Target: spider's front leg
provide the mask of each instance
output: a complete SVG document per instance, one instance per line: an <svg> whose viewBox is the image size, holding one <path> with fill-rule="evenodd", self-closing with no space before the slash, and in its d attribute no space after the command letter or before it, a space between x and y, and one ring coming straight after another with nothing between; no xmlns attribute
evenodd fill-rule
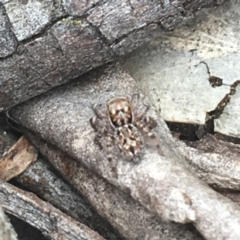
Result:
<svg viewBox="0 0 240 240"><path fill-rule="evenodd" d="M108 161L111 168L111 170L115 178L119 177L116 169L118 158L117 154L118 152L115 141L116 141L114 136L110 134L104 135L106 134L102 135L98 134L95 139L96 142L99 147L99 149L102 153L103 156L102 157Z"/></svg>
<svg viewBox="0 0 240 240"><path fill-rule="evenodd" d="M143 105L140 100L140 94L138 93L136 93L132 95L131 102L131 106L133 113L134 117L134 121L136 122L140 120L144 117L147 116L147 112L149 111L150 107L149 105L145 103Z"/></svg>
<svg viewBox="0 0 240 240"><path fill-rule="evenodd" d="M90 119L90 123L94 130L96 131L97 135L102 135L107 134L110 130L111 126L108 126L104 120L100 119L95 116Z"/></svg>
<svg viewBox="0 0 240 240"><path fill-rule="evenodd" d="M101 104L93 104L92 108L94 113L95 113L96 117L100 119L104 119L108 118L108 112L105 105Z"/></svg>
<svg viewBox="0 0 240 240"><path fill-rule="evenodd" d="M140 94L138 93L134 93L131 98L131 104L133 109L136 109L138 107L140 100Z"/></svg>
<svg viewBox="0 0 240 240"><path fill-rule="evenodd" d="M97 104L92 107L95 114L90 120L90 122L93 128L96 132L95 141L100 150L103 154L103 157L107 159L109 161L112 168L115 176L118 176L115 172L116 162L116 155L119 150L118 149L116 144L115 133L115 129L111 123L110 122L109 115L107 110L104 105L98 104Z"/></svg>
<svg viewBox="0 0 240 240"><path fill-rule="evenodd" d="M106 135L98 135L98 144L101 150L104 154L104 158L105 156L109 162L113 162L115 158L116 150L117 150L116 148L115 139L114 135L108 134Z"/></svg>
<svg viewBox="0 0 240 240"><path fill-rule="evenodd" d="M97 133L99 135L103 135L103 134L107 135L109 132L113 132L114 131L113 127L110 123L109 120L109 116L108 112L106 108L107 107L102 104L94 104L92 107L93 111L95 114L95 116L90 119L91 126L92 126Z"/></svg>

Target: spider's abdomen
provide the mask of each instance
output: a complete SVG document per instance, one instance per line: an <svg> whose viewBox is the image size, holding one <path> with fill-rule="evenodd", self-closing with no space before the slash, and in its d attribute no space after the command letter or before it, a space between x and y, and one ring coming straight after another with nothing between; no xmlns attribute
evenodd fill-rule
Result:
<svg viewBox="0 0 240 240"><path fill-rule="evenodd" d="M139 157L143 150L143 143L141 135L137 128L132 124L127 124L122 127L119 127L116 132L116 136L115 137L117 141L117 144L121 152L127 159L127 160L131 160L135 161Z"/></svg>

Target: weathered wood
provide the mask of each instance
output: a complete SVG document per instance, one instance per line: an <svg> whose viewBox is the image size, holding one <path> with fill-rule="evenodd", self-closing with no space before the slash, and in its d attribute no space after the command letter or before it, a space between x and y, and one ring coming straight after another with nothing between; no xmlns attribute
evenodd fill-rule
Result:
<svg viewBox="0 0 240 240"><path fill-rule="evenodd" d="M97 212L112 224L121 234L126 239L141 239L146 240L151 239L155 240L162 239L173 239L201 239L203 238L196 233L189 231L187 226L182 226L178 224L162 221L147 211L130 197L110 184L94 173L66 155L62 152L44 141L31 132L27 131L25 133L39 149L42 154L47 157L54 167L84 196Z"/></svg>
<svg viewBox="0 0 240 240"><path fill-rule="evenodd" d="M13 181L15 183L19 186L19 184L30 191L70 216L75 219L89 227L107 239L112 240L119 240L121 239L118 233L113 229L109 223L98 214L96 212L86 201L83 197L76 192L76 190L71 187L57 175L52 165L49 165L47 161L43 159L40 155L37 161L28 167L23 173L16 177ZM3 141L3 148L1 149L0 154L6 152L17 141L16 132L11 131L2 115L0 115L0 129L1 137ZM17 223L13 223L15 228Z"/></svg>
<svg viewBox="0 0 240 240"><path fill-rule="evenodd" d="M17 188L10 184L0 181L0 203L5 210L9 213L27 222L31 225L37 228L46 236L51 239L65 239L74 240L72 239L81 240L104 240L101 236L84 225L78 222L73 219L52 206L52 205L39 199L35 194L29 193Z"/></svg>
<svg viewBox="0 0 240 240"><path fill-rule="evenodd" d="M240 210L238 206L214 191L201 182L194 176L185 163L184 157L176 147L176 143L172 138L163 120L151 110L150 114L157 120L158 124L156 131L164 156L160 156L150 148L146 148L145 154L140 164L135 164L119 159L116 166L116 172L114 173L104 154L94 142L95 133L89 123L89 119L93 114L91 107L93 103L103 103L111 97L118 95L126 95L136 92L136 85L132 78L118 68L109 66L86 75L81 84L78 82L58 89L15 108L11 114L26 127L36 132L47 141L57 146L76 160L102 176L111 183L129 194L154 214L165 219L181 223L192 222L206 239L226 238L235 239L239 236Z"/></svg>
<svg viewBox="0 0 240 240"><path fill-rule="evenodd" d="M47 162L42 160L43 159L39 159L27 169L20 175L16 177L16 181L26 188L32 192L36 194L70 216L82 223L86 225L100 234L107 239L115 240L119 240L121 239L113 230L110 224L96 213L96 211L80 196L75 191L52 172L51 168Z"/></svg>
<svg viewBox="0 0 240 240"><path fill-rule="evenodd" d="M150 39L161 35L167 31L192 18L193 13L204 7L221 5L225 0L197 0L193 1L179 0L172 2L162 0L158 1L130 1L126 0L116 1L111 0L105 1L81 1L73 0L60 2L51 0L43 1L21 1L15 0L9 1L1 0L0 5L1 24L0 43L4 46L0 48L0 111L4 110L14 105L47 91L55 86L65 83L70 80L93 68L114 60L117 56L125 54Z"/></svg>
<svg viewBox="0 0 240 240"><path fill-rule="evenodd" d="M193 147L187 147L183 142L177 141L175 146L179 151L184 156L188 163L194 170L198 176L208 184L213 186L219 189L240 190L240 165L239 161L240 155L240 149L239 145L220 140L215 137L211 135L207 135L199 141L187 143Z"/></svg>
<svg viewBox="0 0 240 240"><path fill-rule="evenodd" d="M229 2L215 9L204 9L194 21L178 28L172 32L164 35L140 48L127 56L123 62L125 67L132 77L136 80L138 85L146 95L150 97L152 103L160 113L165 121L176 123L185 123L192 126L195 125L195 132L192 133L197 137L201 137L199 131L209 119L212 112L231 90L231 86L236 83L240 78L239 74L240 66L239 60L240 56L239 50L240 46L238 35L240 18L238 12L240 8L238 2L234 1ZM220 133L236 138L240 138L240 85L235 85L235 93L225 107L222 114L213 120L214 131ZM222 80L222 84L213 87L208 80L214 77ZM202 125L199 130L198 125Z"/></svg>

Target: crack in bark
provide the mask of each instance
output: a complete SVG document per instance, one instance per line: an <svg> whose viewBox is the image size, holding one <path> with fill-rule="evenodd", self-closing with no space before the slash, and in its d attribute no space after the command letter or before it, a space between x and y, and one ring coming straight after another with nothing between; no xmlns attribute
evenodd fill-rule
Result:
<svg viewBox="0 0 240 240"><path fill-rule="evenodd" d="M229 85L223 83L223 79L220 78L215 76L211 75L210 70L207 63L203 61L202 61L198 64L203 64L206 66L208 75L209 75L209 79L208 79L210 84L213 88L218 87L225 85L226 86L230 86L230 90L219 103L215 109L207 113L209 114L210 119L216 119L220 117L220 116L223 112L225 108L230 101L232 96L236 93L236 87L240 84L240 80L236 80L233 84Z"/></svg>

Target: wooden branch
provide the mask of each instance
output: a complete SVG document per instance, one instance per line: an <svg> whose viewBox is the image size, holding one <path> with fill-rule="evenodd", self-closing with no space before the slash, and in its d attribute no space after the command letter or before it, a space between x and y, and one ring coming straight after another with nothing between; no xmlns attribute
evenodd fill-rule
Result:
<svg viewBox="0 0 240 240"><path fill-rule="evenodd" d="M64 177L68 181L84 196L97 212L112 224L120 233L124 238L129 239L170 239L168 238L181 239L203 239L199 236L191 232L184 226L178 224L161 221L147 211L141 205L137 203L131 198L124 193L120 191L91 171L69 157L65 154L54 147L48 144L43 140L39 138L34 134L29 131L25 132L25 133L39 149L42 154L47 157L52 164Z"/></svg>
<svg viewBox="0 0 240 240"><path fill-rule="evenodd" d="M42 198L52 204L59 209L80 222L86 225L100 234L107 239L111 239L116 240L121 239L113 230L110 224L108 223L92 209L86 201L74 191L64 182L53 173L49 164L41 159L39 159L27 169L20 175L16 177L16 181Z"/></svg>
<svg viewBox="0 0 240 240"><path fill-rule="evenodd" d="M31 193L26 192L15 187L10 184L0 181L0 203L4 209L9 213L21 219L40 230L46 237L53 239L70 239L68 240L77 239L82 240L88 239L101 240L105 239L84 225L74 220L70 217L55 208L50 204L41 200L37 197Z"/></svg>
<svg viewBox="0 0 240 240"><path fill-rule="evenodd" d="M145 1L124 0L118 1L109 0L105 1L93 0L85 2L75 0L58 2L48 1L1 1L0 8L0 20L2 29L0 33L0 61L1 65L0 72L0 107L1 111L49 90L55 86L65 83L87 71L114 60L117 57L131 51L150 39L160 36L164 31L172 29L184 22L193 18L195 12L205 7L221 5L225 0L197 0L189 2L188 0L177 0L170 2L162 0L149 2Z"/></svg>
<svg viewBox="0 0 240 240"><path fill-rule="evenodd" d="M116 67L108 66L85 76L81 84L77 82L50 92L44 96L34 99L30 102L17 107L11 113L20 123L39 134L46 140L60 148L70 156L105 178L108 181L129 194L155 215L165 219L181 223L192 222L200 232L207 239L225 238L232 239L236 239L240 234L240 229L237 227L240 223L240 208L229 200L217 193L201 182L194 176L185 163L184 157L178 149L163 120L159 116L157 129L158 139L163 152L164 156L160 156L150 148L147 148L143 159L139 164L135 164L119 159L116 166L117 177L102 151L97 146L94 142L95 133L89 123L89 118L93 115L91 107L93 103L104 103L108 99L117 95L127 95L137 91L134 80L120 69ZM157 120L157 117L152 109L149 114Z"/></svg>
<svg viewBox="0 0 240 240"><path fill-rule="evenodd" d="M216 188L225 189L240 190L240 165L239 161L240 155L240 150L239 145L232 143L220 140L215 137L211 135L207 135L202 139L200 141L189 143L191 147L186 146L183 142L178 141L175 144L175 146L187 160L189 165L191 166L201 179L203 179L207 184L212 185Z"/></svg>

